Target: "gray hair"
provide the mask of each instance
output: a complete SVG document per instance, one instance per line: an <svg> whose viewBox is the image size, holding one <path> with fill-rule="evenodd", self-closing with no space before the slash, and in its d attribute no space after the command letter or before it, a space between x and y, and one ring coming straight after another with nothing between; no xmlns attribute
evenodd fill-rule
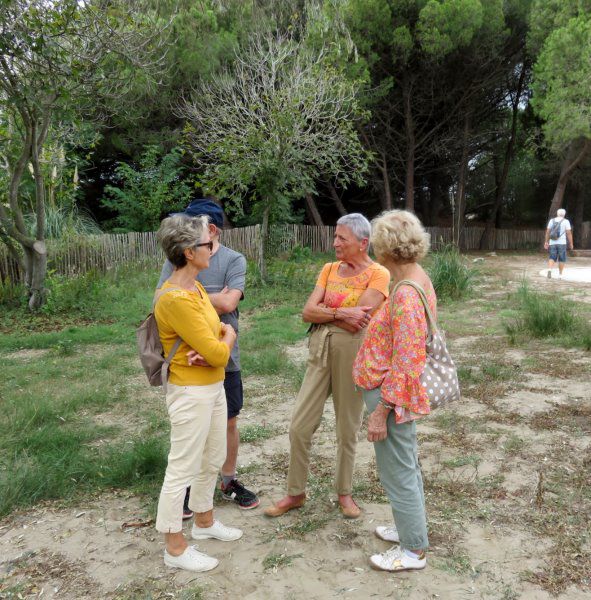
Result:
<svg viewBox="0 0 591 600"><path fill-rule="evenodd" d="M341 225L350 228L352 232L358 240L369 239L371 232L371 227L370 223L366 217L359 213L352 213L341 217L337 221L336 225Z"/></svg>
<svg viewBox="0 0 591 600"><path fill-rule="evenodd" d="M182 268L188 263L183 251L188 248L192 248L202 240L208 228L208 218L204 216L192 217L179 213L166 218L163 220L157 233L157 239L163 250L167 258L175 268Z"/></svg>
<svg viewBox="0 0 591 600"><path fill-rule="evenodd" d="M566 213L566 210L562 208L561 208L557 210L557 217L565 217Z"/></svg>

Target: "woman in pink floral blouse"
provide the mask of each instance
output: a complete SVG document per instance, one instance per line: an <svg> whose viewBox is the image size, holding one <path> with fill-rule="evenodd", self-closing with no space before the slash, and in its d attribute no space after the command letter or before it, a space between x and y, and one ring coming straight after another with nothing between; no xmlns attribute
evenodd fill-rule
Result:
<svg viewBox="0 0 591 600"><path fill-rule="evenodd" d="M425 552L428 542L422 478L418 460L415 421L430 412L428 396L418 380L426 363L426 341L428 330L424 308L418 293L412 286L400 286L391 300L385 303L372 319L353 366L353 377L357 386L363 390L363 397L369 414L368 429L368 440L374 443L377 464L382 484L391 502L395 525L377 527L375 533L380 538L396 544L389 551L371 556L370 563L375 568L388 571L399 571L424 568L426 564ZM419 284L425 292L432 311L436 316L436 298L434 289L429 277L417 261L425 256L429 248L429 237L417 217L408 211L392 210L381 215L372 222L371 242L378 261L391 272L393 286L401 280L411 280Z"/></svg>

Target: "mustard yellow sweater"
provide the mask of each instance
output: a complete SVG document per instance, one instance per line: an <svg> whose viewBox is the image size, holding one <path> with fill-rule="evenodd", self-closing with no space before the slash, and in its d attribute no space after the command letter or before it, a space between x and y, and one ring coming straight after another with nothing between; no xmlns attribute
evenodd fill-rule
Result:
<svg viewBox="0 0 591 600"><path fill-rule="evenodd" d="M220 341L221 333L221 322L202 285L196 281L196 285L199 291L173 290L161 296L157 301L154 312L165 354L167 356L177 338L181 337L182 341L170 365L169 382L176 385L209 385L223 380L225 376L225 367L231 354L227 344ZM187 353L192 349L196 351L209 363L210 367L192 366L188 364ZM167 282L162 285L162 290L175 286Z"/></svg>

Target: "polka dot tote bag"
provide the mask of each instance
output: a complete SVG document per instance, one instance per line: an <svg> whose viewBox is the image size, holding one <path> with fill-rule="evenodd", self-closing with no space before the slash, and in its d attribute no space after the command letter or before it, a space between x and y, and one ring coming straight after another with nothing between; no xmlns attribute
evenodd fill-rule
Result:
<svg viewBox="0 0 591 600"><path fill-rule="evenodd" d="M398 287L402 285L408 285L416 289L423 303L429 331L426 343L426 362L424 370L420 377L420 382L427 391L432 411L460 398L460 389L456 367L447 349L443 333L438 329L430 308L424 291L421 286L410 280L404 280L397 283L391 294L392 299Z"/></svg>

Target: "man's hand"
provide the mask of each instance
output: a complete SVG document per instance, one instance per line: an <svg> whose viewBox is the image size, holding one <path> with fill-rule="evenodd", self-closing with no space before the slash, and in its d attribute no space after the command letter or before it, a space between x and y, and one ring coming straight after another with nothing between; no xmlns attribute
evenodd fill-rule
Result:
<svg viewBox="0 0 591 600"><path fill-rule="evenodd" d="M231 348L233 347L237 337L237 334L234 328L230 325L225 323L221 323L221 341L227 343Z"/></svg>

